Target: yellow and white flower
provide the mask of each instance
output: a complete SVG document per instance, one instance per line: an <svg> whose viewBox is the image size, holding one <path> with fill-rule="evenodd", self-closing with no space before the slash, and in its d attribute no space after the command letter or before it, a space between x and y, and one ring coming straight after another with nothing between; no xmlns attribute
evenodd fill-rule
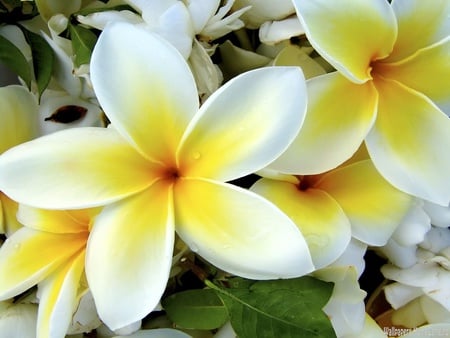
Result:
<svg viewBox="0 0 450 338"><path fill-rule="evenodd" d="M252 71L233 79L219 89L199 108L195 83L184 58L169 44L157 35L130 24L117 23L107 26L99 39L91 59L91 77L97 97L112 124L109 128L76 128L51 134L8 151L0 157L0 188L12 198L33 207L59 209L75 209L106 205L97 217L89 237L86 256L86 275L101 319L113 330L137 321L150 312L157 304L165 288L170 271L175 232L197 253L219 268L234 274L249 278L261 279L299 276L314 270L307 245L295 224L274 205L258 195L225 182L241 177L263 168L285 151L298 132L303 120L306 106L304 79L299 69L291 67L273 67Z"/></svg>
<svg viewBox="0 0 450 338"><path fill-rule="evenodd" d="M448 205L450 198L450 158L447 153L450 146L450 119L443 112L450 113L450 24L450 3L445 0L426 2L418 0L394 0L391 4L384 0L361 1L293 0L296 10L310 43L338 71L308 80L308 113L303 127L293 145L272 167L281 171L299 174L315 174L332 169L350 157L364 140L376 167L384 177L396 187L406 192L442 205Z"/></svg>

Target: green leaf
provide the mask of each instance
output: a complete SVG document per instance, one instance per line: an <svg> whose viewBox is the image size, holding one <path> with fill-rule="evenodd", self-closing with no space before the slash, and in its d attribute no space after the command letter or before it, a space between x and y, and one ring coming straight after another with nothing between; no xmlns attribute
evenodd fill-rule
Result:
<svg viewBox="0 0 450 338"><path fill-rule="evenodd" d="M75 58L74 62L77 67L81 66L83 64L89 64L92 52L97 40L97 36L90 30L81 26L70 24L69 27L70 36L72 43L73 50Z"/></svg>
<svg viewBox="0 0 450 338"><path fill-rule="evenodd" d="M162 301L162 305L170 319L179 327L187 329L209 330L221 327L228 319L228 313L223 303L213 290L209 289L199 289L180 292L169 296Z"/></svg>
<svg viewBox="0 0 450 338"><path fill-rule="evenodd" d="M329 300L334 285L309 277L303 277L294 279L267 281L256 281L246 288L222 288L207 281L207 285L215 290L227 308L232 326L239 338L265 338L280 337L287 338L336 337L330 321L322 309Z"/></svg>
<svg viewBox="0 0 450 338"><path fill-rule="evenodd" d="M0 34L0 62L4 62L5 66L18 75L26 84L30 89L31 81L31 70L29 65L25 57L20 50L11 42L2 36Z"/></svg>
<svg viewBox="0 0 450 338"><path fill-rule="evenodd" d="M43 37L26 29L22 26L19 26L21 29L27 41L31 48L34 72L35 77L38 89L39 99L48 85L50 81L54 64L55 57L52 49Z"/></svg>

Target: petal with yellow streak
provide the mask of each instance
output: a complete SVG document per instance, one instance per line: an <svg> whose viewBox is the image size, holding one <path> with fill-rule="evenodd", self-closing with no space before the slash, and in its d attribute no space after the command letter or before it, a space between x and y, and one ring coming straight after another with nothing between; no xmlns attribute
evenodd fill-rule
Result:
<svg viewBox="0 0 450 338"><path fill-rule="evenodd" d="M1 118L0 129L0 154L12 147L16 145L30 140L38 136L38 120L37 116L38 106L36 98L23 86L13 85L0 88L0 114Z"/></svg>
<svg viewBox="0 0 450 338"><path fill-rule="evenodd" d="M113 204L106 206L96 219L88 242L86 262L86 276L101 319L110 329L114 330L124 327L141 319L153 310L158 303L166 286L171 265L175 233L174 229L172 192L170 184L161 180L145 191Z"/></svg>
<svg viewBox="0 0 450 338"><path fill-rule="evenodd" d="M298 277L312 271L313 267L308 248L301 233L292 221L275 206L260 196L236 186L204 179L183 179L177 182L174 190L176 230L182 240L194 251L220 269L239 276L252 279L269 279Z"/></svg>
<svg viewBox="0 0 450 338"><path fill-rule="evenodd" d="M20 222L29 228L32 228L36 230L54 233L77 233L89 231L91 221L92 221L95 215L101 209L97 208L74 210L56 210L40 209L21 204L18 209L17 216Z"/></svg>
<svg viewBox="0 0 450 338"><path fill-rule="evenodd" d="M425 96L394 81L384 80L380 78L376 80L376 85L380 95L378 116L375 124L365 140L370 155L377 169L388 181L400 190L435 203L447 206L450 200L450 181L447 176L450 171L450 158L448 154L450 147L450 119L444 114Z"/></svg>
<svg viewBox="0 0 450 338"><path fill-rule="evenodd" d="M38 290L39 305L37 327L37 338L56 337L65 337L77 305L77 293L80 279L84 270L85 256L85 251L82 250L45 279L39 284Z"/></svg>
<svg viewBox="0 0 450 338"><path fill-rule="evenodd" d="M332 169L348 159L357 151L372 125L376 115L378 95L372 82L360 85L354 84L338 73L334 72L307 80L308 100L308 107L304 123L298 135L286 152L271 164L270 168L286 173L307 175L320 173Z"/></svg>
<svg viewBox="0 0 450 338"><path fill-rule="evenodd" d="M338 203L329 195L323 191L315 189L300 190L298 186L284 181L279 181L267 179L261 179L252 186L251 190L259 194L275 204L287 215L290 217L300 230L307 242L312 258L314 265L317 269L323 268L334 261L343 253L350 241L351 237L351 232L350 223Z"/></svg>
<svg viewBox="0 0 450 338"><path fill-rule="evenodd" d="M371 79L370 68L371 61L387 57L392 50L397 34L396 19L393 11L387 1L383 0L342 0L338 1L320 0L293 0L297 14L313 47L332 65L352 82L361 83Z"/></svg>
<svg viewBox="0 0 450 338"><path fill-rule="evenodd" d="M38 231L24 227L17 231L5 241L0 249L0 273L2 277L0 280L0 299L3 300L13 297L28 289L41 281L54 271L76 253L83 249L86 245L87 237L87 233L73 234L55 234Z"/></svg>
<svg viewBox="0 0 450 338"><path fill-rule="evenodd" d="M380 63L376 65L376 71L384 77L397 81L409 87L426 95L448 115L450 114L450 36L438 43L418 51L409 57L396 63Z"/></svg>
<svg viewBox="0 0 450 338"><path fill-rule="evenodd" d="M117 22L106 27L99 39L93 52L91 62L91 76L94 89L100 103L109 119L118 131L146 157L159 161L173 160L172 156L187 125L198 109L198 97L194 79L185 60L174 47L157 35L129 23Z"/></svg>
<svg viewBox="0 0 450 338"><path fill-rule="evenodd" d="M16 216L18 209L18 203L11 199L0 191L0 227L1 233L5 233L8 238L16 231L22 227L22 224L18 220Z"/></svg>
<svg viewBox="0 0 450 338"><path fill-rule="evenodd" d="M227 181L249 174L266 166L282 153L286 149L296 136L302 124L306 107L306 86L302 72L298 68L290 67L270 67L250 71L231 80L215 92L206 101L187 129L177 154L181 176L211 178L223 181Z"/></svg>
<svg viewBox="0 0 450 338"><path fill-rule="evenodd" d="M388 58L389 62L397 61L405 58L411 55L420 49L430 46L434 44L448 36L450 29L450 2L447 0L435 0L431 1L413 0L395 0L391 3L396 16L398 28L398 35L392 52Z"/></svg>
<svg viewBox="0 0 450 338"><path fill-rule="evenodd" d="M106 204L143 190L153 182L158 175L159 166L148 161L139 154L114 130L110 128L95 128L75 128L54 133L20 145L2 154L0 158L0 189L11 198L25 204L40 208L55 209L65 209L84 208Z"/></svg>
<svg viewBox="0 0 450 338"><path fill-rule="evenodd" d="M386 244L388 240L397 227L409 208L411 201L411 197L395 188L380 175L370 160L365 160L331 171L323 176L315 186L318 189L324 190L336 200L342 208L349 219L352 227L352 236L369 245L381 246Z"/></svg>

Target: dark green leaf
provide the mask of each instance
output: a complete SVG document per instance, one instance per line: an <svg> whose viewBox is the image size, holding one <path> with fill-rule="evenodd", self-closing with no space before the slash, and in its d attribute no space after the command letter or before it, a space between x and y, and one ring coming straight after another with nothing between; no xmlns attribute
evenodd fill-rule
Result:
<svg viewBox="0 0 450 338"><path fill-rule="evenodd" d="M25 57L19 49L12 43L4 37L0 35L0 61L4 63L9 69L15 73L30 87L31 83L31 68L28 63Z"/></svg>
<svg viewBox="0 0 450 338"><path fill-rule="evenodd" d="M185 291L171 295L162 301L162 306L166 311L169 318L179 327L188 329L209 330L217 328L223 325L228 319L228 313L223 303L213 290L209 289L198 289Z"/></svg>
<svg viewBox="0 0 450 338"><path fill-rule="evenodd" d="M304 277L295 279L266 281L256 281L246 288L227 288L219 287L211 283L206 284L215 290L227 308L233 328L240 338L270 338L274 337L293 338L302 337L306 338L329 337L335 337L335 333L329 320L322 309L331 296L333 285L310 277Z"/></svg>
<svg viewBox="0 0 450 338"><path fill-rule="evenodd" d="M31 49L33 62L34 73L37 84L39 97L40 98L43 92L46 88L51 78L54 62L55 57L52 49L43 37L30 31L21 26L20 27Z"/></svg>
<svg viewBox="0 0 450 338"><path fill-rule="evenodd" d="M97 40L97 36L90 30L81 26L70 24L69 26L70 36L72 43L73 50L75 58L74 62L77 67L81 66L83 64L88 64L90 61L91 54Z"/></svg>

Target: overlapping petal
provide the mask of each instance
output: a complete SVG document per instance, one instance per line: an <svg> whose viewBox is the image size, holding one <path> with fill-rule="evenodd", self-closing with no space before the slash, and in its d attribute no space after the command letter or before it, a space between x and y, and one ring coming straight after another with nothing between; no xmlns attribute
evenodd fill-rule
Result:
<svg viewBox="0 0 450 338"><path fill-rule="evenodd" d="M252 186L251 190L265 197L276 205L289 216L298 227L303 235L309 247L314 265L318 269L326 266L338 258L344 251L349 243L351 236L351 231L350 224L346 216L337 202L325 192L316 189L300 190L297 185L286 182L267 179L261 179Z"/></svg>
<svg viewBox="0 0 450 338"><path fill-rule="evenodd" d="M297 137L285 153L269 166L284 173L300 174L315 174L329 170L337 166L352 156L357 150L371 127L376 116L378 97L376 90L371 82L361 85L357 85L349 81L338 73L327 74L307 80L308 100L308 108L304 123Z"/></svg>
<svg viewBox="0 0 450 338"><path fill-rule="evenodd" d="M94 215L93 211L98 209L66 210L57 210L39 209L21 204L18 209L17 216L18 220L29 228L41 231L55 233L74 233L87 232L89 229L90 220Z"/></svg>
<svg viewBox="0 0 450 338"><path fill-rule="evenodd" d="M85 247L87 239L86 233L76 234L55 234L38 231L24 227L14 233L2 246L0 252L0 270L2 274L0 281L0 299L8 299L26 290L42 280L76 253Z"/></svg>
<svg viewBox="0 0 450 338"><path fill-rule="evenodd" d="M77 302L77 294L80 279L84 270L85 256L85 251L83 250L72 258L60 268L39 284L38 296L39 300L38 320L37 324L38 332L37 338L58 337L64 337L72 320L72 316L76 308Z"/></svg>
<svg viewBox="0 0 450 338"><path fill-rule="evenodd" d="M334 198L340 205L351 222L352 228L352 236L370 245L380 246L385 244L392 234L409 208L411 201L411 197L401 192L388 183L377 171L370 160L365 160L332 171L324 175L314 187L324 190Z"/></svg>
<svg viewBox="0 0 450 338"><path fill-rule="evenodd" d="M391 3L396 16L398 28L398 35L393 50L388 58L389 62L397 61L409 56L418 50L432 45L448 36L450 29L450 3L446 0L420 1L422 0L395 0Z"/></svg>
<svg viewBox="0 0 450 338"><path fill-rule="evenodd" d="M201 177L227 181L249 174L267 165L283 152L296 136L302 124L306 108L305 85L303 75L299 69L292 67L274 67L260 69L248 72L231 80L211 95L204 104L187 129L177 154L180 171L183 176Z"/></svg>
<svg viewBox="0 0 450 338"><path fill-rule="evenodd" d="M97 308L100 317L108 327L114 330L136 322L152 311L159 301L165 288L171 264L175 230L173 220L173 209L172 194L170 186L167 182L157 182L150 188L143 192L106 207L97 217L88 242L86 262L86 274Z"/></svg>
<svg viewBox="0 0 450 338"><path fill-rule="evenodd" d="M371 79L370 68L370 62L388 56L392 50L397 34L396 20L393 10L387 1L381 0L364 1L346 0L337 1L319 0L314 1L302 0L293 0L297 14L305 30L307 36L312 45L325 59L350 80L356 83L362 83Z"/></svg>
<svg viewBox="0 0 450 338"><path fill-rule="evenodd" d="M97 97L107 116L118 131L145 156L160 161L165 161L169 155L174 153L183 132L189 122L198 109L197 93L193 77L183 57L168 42L142 28L124 22L112 24L106 27L99 39L92 55L91 64L91 77Z"/></svg>
<svg viewBox="0 0 450 338"><path fill-rule="evenodd" d="M1 233L5 233L7 237L11 236L15 231L22 227L22 224L18 221L16 216L18 208L18 203L10 198L0 191L0 229Z"/></svg>
<svg viewBox="0 0 450 338"><path fill-rule="evenodd" d="M450 158L447 153L450 146L450 120L426 97L396 82L377 78L376 84L380 97L378 117L374 126L366 138L366 145L375 165L380 172L391 184L408 193L439 204L448 205L450 198L450 181L447 176L450 171Z"/></svg>
<svg viewBox="0 0 450 338"><path fill-rule="evenodd" d="M94 128L74 128L45 136L28 143L22 144L2 154L0 161L0 189L12 198L26 204L41 208L58 209L81 208L105 204L119 199L142 190L151 184L157 175L155 171L158 166L149 162L141 156L116 132L112 129Z"/></svg>
<svg viewBox="0 0 450 338"><path fill-rule="evenodd" d="M435 44L423 49L419 50L408 58L395 63L378 63L376 66L377 71L384 77L396 80L407 86L424 94L432 100L439 106L450 116L450 35L448 37Z"/></svg>
<svg viewBox="0 0 450 338"><path fill-rule="evenodd" d="M0 127L0 154L12 147L16 145L30 140L38 135L37 113L38 107L37 102L34 96L23 86L13 85L14 86L0 87L0 116L1 120Z"/></svg>
<svg viewBox="0 0 450 338"><path fill-rule="evenodd" d="M303 275L313 270L309 251L302 235L296 226L290 219L271 203L257 195L241 188L224 183L213 182L205 179L183 179L177 182L174 190L175 202L175 216L177 233L190 247L194 251L219 268L231 273L248 278L257 279L270 279L294 277Z"/></svg>

